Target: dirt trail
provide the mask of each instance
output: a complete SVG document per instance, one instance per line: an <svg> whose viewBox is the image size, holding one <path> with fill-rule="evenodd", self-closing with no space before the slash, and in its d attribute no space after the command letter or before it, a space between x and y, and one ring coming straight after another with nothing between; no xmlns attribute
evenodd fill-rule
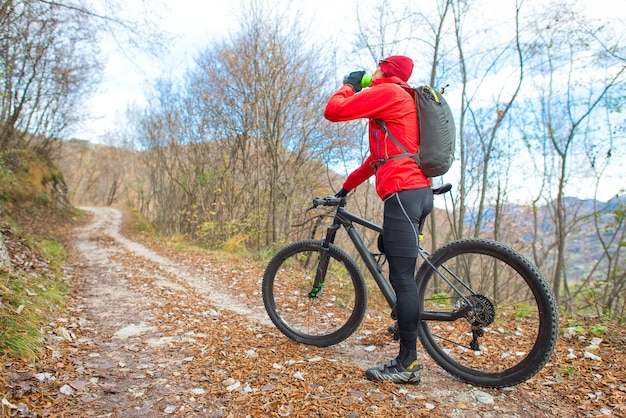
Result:
<svg viewBox="0 0 626 418"><path fill-rule="evenodd" d="M57 327L67 330L69 343L57 350L56 357L70 359L74 368L65 371L67 399L64 410L57 412L63 416L134 417L176 416L228 417L251 416L419 416L431 414L453 417L552 416L555 411L575 415L551 393L550 388L536 381L501 391L478 389L458 381L425 358L422 385L406 387L375 384L364 379L363 370L393 355L397 345L386 336L378 337L365 325L346 342L332 348L320 349L298 345L283 337L272 327L263 309L259 286L262 271L249 266L215 263L199 254L185 255L150 241L141 242L122 236L123 213L112 208L83 208L93 214L90 222L75 231L73 246L75 292L69 308L69 318L60 318Z"/></svg>

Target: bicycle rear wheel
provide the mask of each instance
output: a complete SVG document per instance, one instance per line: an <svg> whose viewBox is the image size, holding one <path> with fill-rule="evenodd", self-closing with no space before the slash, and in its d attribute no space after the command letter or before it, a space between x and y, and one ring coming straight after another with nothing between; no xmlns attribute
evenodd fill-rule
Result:
<svg viewBox="0 0 626 418"><path fill-rule="evenodd" d="M416 276L420 297L420 340L431 357L448 372L472 384L487 387L499 387L512 386L525 381L538 373L549 360L554 350L558 335L558 311L555 299L549 286L537 267L525 257L507 245L486 239L466 239L452 242L434 252L429 259L437 271L427 263L422 264Z"/></svg>
<svg viewBox="0 0 626 418"><path fill-rule="evenodd" d="M270 261L263 276L262 291L265 308L271 320L282 333L295 341L321 347L337 344L352 335L361 323L365 313L367 302L366 288L362 274L351 257L333 244L327 252L328 260L327 268L320 268L320 261L323 257L321 240L303 240L288 245L279 251ZM317 270L324 271L320 282L315 283Z"/></svg>

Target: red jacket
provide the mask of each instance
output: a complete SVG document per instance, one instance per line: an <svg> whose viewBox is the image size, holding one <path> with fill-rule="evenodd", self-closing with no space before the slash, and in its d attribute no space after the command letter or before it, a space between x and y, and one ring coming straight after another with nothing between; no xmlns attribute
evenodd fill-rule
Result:
<svg viewBox="0 0 626 418"><path fill-rule="evenodd" d="M386 136L384 132L374 119L382 119L391 133L405 146L409 153L413 154L417 152L418 144L417 116L414 100L409 93L399 86L405 84L399 77L375 79L370 86L356 94L350 85L344 85L329 99L324 114L327 119L334 122L352 120L362 118L369 118L369 138L370 154L362 164L349 175L343 186L347 190L352 190L376 173L376 190L382 200L389 195L402 190L429 187L430 181L411 157L407 157L388 160L376 168L377 160L404 153L391 138Z"/></svg>

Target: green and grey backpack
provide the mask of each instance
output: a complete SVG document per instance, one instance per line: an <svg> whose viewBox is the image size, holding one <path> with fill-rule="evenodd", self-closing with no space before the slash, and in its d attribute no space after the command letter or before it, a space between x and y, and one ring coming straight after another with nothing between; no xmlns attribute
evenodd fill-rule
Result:
<svg viewBox="0 0 626 418"><path fill-rule="evenodd" d="M419 136L420 142L417 154L410 154L406 148L391 133L382 119L374 119L384 131L405 153L388 157L392 159L411 156L420 167L427 177L434 177L443 175L448 171L454 160L454 155L456 131L453 115L447 102L440 93L435 92L433 88L426 85L418 87L401 86L414 98L417 109Z"/></svg>

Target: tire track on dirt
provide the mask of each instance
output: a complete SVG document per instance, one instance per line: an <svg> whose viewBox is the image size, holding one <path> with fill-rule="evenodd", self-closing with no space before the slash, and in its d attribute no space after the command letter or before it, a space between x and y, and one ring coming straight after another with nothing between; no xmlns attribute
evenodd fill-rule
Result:
<svg viewBox="0 0 626 418"><path fill-rule="evenodd" d="M166 262L151 254L155 260L143 261L145 254L135 254L137 249L128 250L132 243L119 236L121 212L111 209L87 209L94 214L89 224L76 231L74 245L78 257L75 303L69 308L77 319L73 344L67 350L76 370L66 391L70 395L63 416L99 416L149 417L177 413L181 416L209 416L217 411L209 405L186 402L181 404L181 395L203 390L188 374L188 364L193 360L192 349L197 349L193 333L185 332L177 321L168 321L163 312L183 306L179 301L192 300L190 289L167 277L176 277L176 266L171 264L158 269L149 264Z"/></svg>
<svg viewBox="0 0 626 418"><path fill-rule="evenodd" d="M120 233L122 222L122 211L112 208L103 208L83 207L82 209L96 214L96 221L92 226L93 232L101 230L103 234L108 236L132 253L158 265L160 269L189 284L221 309L228 309L249 319L265 325L272 325L262 305L253 306L240 302L232 295L225 292L220 286L216 277L212 278L210 273L198 271L194 266L185 266L170 259L162 256L141 244L126 238ZM190 270L195 269L195 273Z"/></svg>

